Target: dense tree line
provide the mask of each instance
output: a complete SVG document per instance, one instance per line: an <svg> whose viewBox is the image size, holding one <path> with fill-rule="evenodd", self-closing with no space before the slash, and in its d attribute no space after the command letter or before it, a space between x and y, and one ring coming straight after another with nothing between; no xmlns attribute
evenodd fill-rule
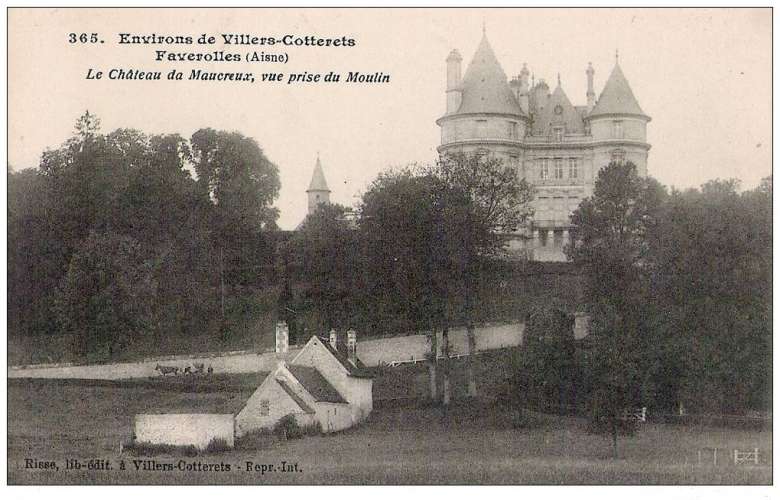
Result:
<svg viewBox="0 0 780 500"><path fill-rule="evenodd" d="M79 359L104 360L123 356L131 342L135 353L145 344L150 350L174 343L176 339L217 332L227 337L231 331L231 310L225 311L225 300L234 309L248 290L262 288L273 275L273 242L266 237L267 229L275 227L277 212L270 206L279 191L278 171L254 141L235 133L201 129L189 141L176 134L148 136L136 130L120 129L103 135L98 118L88 112L77 121L75 134L60 147L43 153L39 167L9 174L8 258L9 334L10 338L43 337L67 333L78 338Z"/></svg>
<svg viewBox="0 0 780 500"><path fill-rule="evenodd" d="M567 313L559 307L538 314L549 324L547 335L538 334L538 320L529 320L524 359L518 364L512 396L517 404L548 410L561 402L562 394L575 393L571 405L589 413L593 425L611 433L617 450L617 435L625 423L625 410L646 406L654 413L706 413L729 414L771 409L772 327L772 179L765 179L757 189L740 192L737 180L713 180L696 189L669 192L652 178L639 178L633 165L613 163L600 170L592 197L584 200L572 216L572 243L567 249L568 256L581 268L585 278L584 304L591 316L590 335L576 344L564 319Z"/></svg>

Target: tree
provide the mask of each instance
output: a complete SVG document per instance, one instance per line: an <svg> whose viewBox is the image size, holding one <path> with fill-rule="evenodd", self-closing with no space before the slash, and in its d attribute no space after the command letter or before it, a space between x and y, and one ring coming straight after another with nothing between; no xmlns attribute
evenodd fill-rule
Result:
<svg viewBox="0 0 780 500"><path fill-rule="evenodd" d="M578 377L577 368L575 362L574 317L560 307L535 307L526 317L524 335L523 350L514 378L514 391L513 398L518 405L527 406L543 411L556 411L560 414L567 414L575 403L575 383Z"/></svg>
<svg viewBox="0 0 780 500"><path fill-rule="evenodd" d="M662 403L669 407L679 402L695 411L740 412L748 408L765 409L769 406L771 372L772 254L771 180L766 179L757 189L741 193L736 180L717 180L708 182L699 189L672 192L656 230L649 238L652 261L652 298L656 308L663 316L661 341L669 347L656 376L659 386L665 387Z"/></svg>
<svg viewBox="0 0 780 500"><path fill-rule="evenodd" d="M335 328L346 329L354 326L356 310L355 301L360 292L356 281L359 275L359 250L356 234L346 217L347 208L334 204L321 204L315 212L307 216L288 247L292 258L291 266L296 270L299 281L304 282L303 299L310 302L317 313L317 329L322 332Z"/></svg>
<svg viewBox="0 0 780 500"><path fill-rule="evenodd" d="M279 210L271 206L279 193L280 185L278 169L265 155L255 140L236 132L217 131L209 128L196 131L190 141L193 165L197 175L197 189L200 194L209 198L213 203L213 209L209 211L212 242L217 254L216 258L218 270L221 310L221 329L223 340L227 340L229 330L226 317L226 297L228 285L255 285L266 271L273 268L273 252L263 237L263 230L275 229Z"/></svg>
<svg viewBox="0 0 780 500"><path fill-rule="evenodd" d="M473 364L473 355L476 349L474 318L475 298L475 286L479 273L479 263L481 258L502 253L506 243L505 235L515 231L534 214L530 204L534 195L533 187L518 175L517 171L497 157L461 153L444 156L428 173L441 181L443 189L450 194L445 198L447 205L443 220L445 246L455 272L452 279L459 281L464 299L464 314L467 328L468 348L466 360L467 394L472 397L477 395Z"/></svg>
<svg viewBox="0 0 780 500"><path fill-rule="evenodd" d="M441 246L443 237L442 190L441 185L435 177L421 175L410 168L397 172L387 172L379 175L363 196L360 208L359 233L363 248L364 262L366 295L375 298L374 306L379 318L402 318L396 324L398 329L428 329L431 333L431 346L429 367L431 399L438 400L436 363L438 350L436 326L443 324L445 290L441 288L447 279L449 260Z"/></svg>
<svg viewBox="0 0 780 500"><path fill-rule="evenodd" d="M63 330L81 337L86 358L95 362L112 358L131 342L148 333L153 326L155 286L150 267L143 259L139 243L131 238L111 233L91 232L74 255L57 292L56 307Z"/></svg>
<svg viewBox="0 0 780 500"><path fill-rule="evenodd" d="M640 332L645 330L643 273L650 267L648 235L655 231L665 194L661 186L654 179L638 177L635 164L612 162L600 171L596 180L593 196L583 201L571 217L573 243L565 248L567 256L582 268L586 277L586 289L593 326L592 337L593 348L589 369L593 390L591 396L591 418L594 425L606 419L613 441L614 453L617 457L617 438L620 420L628 406L637 403L642 388L636 357L639 348Z"/></svg>

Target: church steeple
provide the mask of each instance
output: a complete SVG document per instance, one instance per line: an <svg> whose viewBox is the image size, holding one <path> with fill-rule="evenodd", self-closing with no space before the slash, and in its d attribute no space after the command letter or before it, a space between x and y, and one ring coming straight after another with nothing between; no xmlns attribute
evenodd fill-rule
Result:
<svg viewBox="0 0 780 500"><path fill-rule="evenodd" d="M312 177L308 188L306 191L308 198L308 213L311 214L315 212L320 204L325 204L330 202L329 197L331 191L328 187L324 174L320 158L318 153L316 162Z"/></svg>

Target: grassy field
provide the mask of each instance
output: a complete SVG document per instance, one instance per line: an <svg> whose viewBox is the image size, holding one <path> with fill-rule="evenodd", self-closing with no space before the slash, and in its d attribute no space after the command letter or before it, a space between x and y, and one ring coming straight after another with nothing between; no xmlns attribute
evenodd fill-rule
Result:
<svg viewBox="0 0 780 500"><path fill-rule="evenodd" d="M540 417L532 428L512 429L510 415L486 404L458 404L445 415L436 407L380 405L364 425L343 433L268 444L263 448L189 457L161 456L145 458L119 451L119 442L130 438L133 415L148 411L238 411L261 375L208 380L146 380L98 385L74 382L11 380L8 389L9 484L494 484L768 484L772 482L771 431L646 424L636 436L620 439L620 459L612 460L609 440L585 433L583 421L570 417ZM727 460L734 448L745 449L761 448L761 464L735 466ZM87 467L90 461L109 460L113 470L65 470L66 459L77 459ZM698 449L719 448L720 464L698 464ZM158 466L170 464L175 470L168 472L136 470L133 461L155 460ZM26 459L55 462L59 470L26 469ZM196 464L230 465L230 472L185 470ZM247 462L274 466L274 471L247 470ZM118 470L122 460L127 470Z"/></svg>

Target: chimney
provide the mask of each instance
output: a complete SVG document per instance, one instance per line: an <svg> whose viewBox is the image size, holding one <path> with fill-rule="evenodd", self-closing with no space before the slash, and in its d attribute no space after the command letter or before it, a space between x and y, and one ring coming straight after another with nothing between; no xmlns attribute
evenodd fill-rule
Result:
<svg viewBox="0 0 780 500"><path fill-rule="evenodd" d="M447 64L447 84L446 93L447 97L446 108L446 113L455 113L460 106L462 97L461 80L461 64L462 58L457 50L452 50L446 60Z"/></svg>
<svg viewBox="0 0 780 500"><path fill-rule="evenodd" d="M523 67L520 74L518 79L520 87L518 93L519 97L518 98L519 103L522 109L525 113L529 113L529 98L528 94L530 89L528 84L529 72L528 68L526 63L523 63Z"/></svg>
<svg viewBox="0 0 780 500"><path fill-rule="evenodd" d="M595 70L589 61L588 66L586 71L587 79L587 109L589 113L595 105L594 77Z"/></svg>
<svg viewBox="0 0 780 500"><path fill-rule="evenodd" d="M329 333L329 343L334 350L338 351L338 337L337 333L335 329L331 329Z"/></svg>
<svg viewBox="0 0 780 500"><path fill-rule="evenodd" d="M357 365L357 335L355 329L351 329L347 331L347 352L348 358L353 364Z"/></svg>
<svg viewBox="0 0 780 500"><path fill-rule="evenodd" d="M276 341L276 345L275 352L278 354L285 354L288 352L289 344L289 331L287 323L284 321L279 321L276 325L276 333L275 337Z"/></svg>

